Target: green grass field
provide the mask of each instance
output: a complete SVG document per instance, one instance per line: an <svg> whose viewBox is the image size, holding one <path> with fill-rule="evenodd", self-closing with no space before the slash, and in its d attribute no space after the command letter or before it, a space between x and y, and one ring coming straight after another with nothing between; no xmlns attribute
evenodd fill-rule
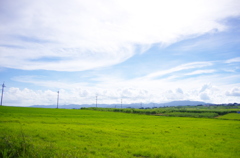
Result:
<svg viewBox="0 0 240 158"><path fill-rule="evenodd" d="M236 158L240 156L240 150L239 146L240 142L240 121L228 119L202 118L176 117L158 116L111 112L103 111L81 110L55 109L27 108L0 106L0 148L1 150L0 157L81 157L96 157L129 158L134 157L151 158L159 158L163 157L170 158Z"/></svg>
<svg viewBox="0 0 240 158"><path fill-rule="evenodd" d="M240 114L236 113L231 113L218 117L220 119L225 119L238 120L240 121Z"/></svg>
<svg viewBox="0 0 240 158"><path fill-rule="evenodd" d="M139 114L156 115L171 116L182 117L186 117L205 118L213 118L228 114L229 113L235 113L240 110L240 106L236 105L238 106L211 106L207 107L203 106L184 106L168 107L164 107L149 109L144 109L124 108L97 108L93 107L87 108L83 108L81 109L100 111L110 111L115 112L132 113Z"/></svg>

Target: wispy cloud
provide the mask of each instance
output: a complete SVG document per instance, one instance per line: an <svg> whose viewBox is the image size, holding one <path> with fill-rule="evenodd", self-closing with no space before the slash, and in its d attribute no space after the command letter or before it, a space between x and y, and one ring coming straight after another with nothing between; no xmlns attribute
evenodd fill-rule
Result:
<svg viewBox="0 0 240 158"><path fill-rule="evenodd" d="M240 62L240 57L238 57L236 58L230 59L225 62L227 63L233 63Z"/></svg>
<svg viewBox="0 0 240 158"><path fill-rule="evenodd" d="M50 2L46 0L38 1L20 1L14 3L7 1L1 1L1 12L0 19L4 24L1 25L0 32L1 36L0 43L1 58L0 59L0 65L4 67L28 70L34 70L38 69L64 71L80 71L114 65L127 60L136 54L136 45L146 48L153 44L158 43L159 45L166 46L178 41L210 32L213 30L224 31L228 27L220 21L227 17L240 15L239 7L240 3L236 0L227 0L219 1L215 0L210 2L206 0L192 1L188 0L178 1L173 0L167 1L150 0L148 1L128 1L124 0L106 1L99 1L93 0L87 1L79 1L73 0L69 2L58 1L56 0ZM60 60L46 61L40 59L57 57ZM15 45L9 49L9 45Z"/></svg>
<svg viewBox="0 0 240 158"><path fill-rule="evenodd" d="M171 82L160 84L156 84L156 82L150 83L146 83L152 85L152 87L145 87L145 85L138 85L138 87L135 85L130 86L128 85L116 88L116 87L109 89L109 85L104 88L100 87L99 88L81 87L81 86L68 89L60 89L60 104L95 104L95 96L98 95L99 103L110 104L120 104L122 98L125 103L152 103L150 102L161 103L166 102L174 100L198 100L210 102L215 103L223 103L240 101L235 97L239 97L239 84L230 86L227 87L215 84L207 85L201 82L190 83L186 81L184 82L176 82L178 83ZM22 89L15 87L10 87L5 89L5 98L4 103L7 105L13 105L24 106L40 104L43 105L51 105L56 103L57 91L49 90L34 90L27 88Z"/></svg>
<svg viewBox="0 0 240 158"><path fill-rule="evenodd" d="M70 89L74 89L76 87L83 87L89 84L85 82L77 83L71 83L62 81L54 80L45 79L47 78L44 76L16 76L11 79L11 80L24 83L29 83L40 86L47 87L51 89L65 89L69 90Z"/></svg>
<svg viewBox="0 0 240 158"><path fill-rule="evenodd" d="M210 66L213 64L210 62L194 62L192 63L182 64L182 65L172 68L168 70L165 70L152 73L144 77L145 78L149 78L147 79L154 78L168 74L169 74L180 71L184 70L193 69L200 68L208 66Z"/></svg>
<svg viewBox="0 0 240 158"><path fill-rule="evenodd" d="M9 1L0 1L0 80L8 81L5 98L10 105L53 104L56 100L56 91L61 90L61 103L65 104L76 103L93 103L97 94L101 103L119 103L121 98L124 98L124 103L143 102L165 102L175 100L199 100L216 103L240 101L238 96L240 75L239 74L239 29L240 5L239 0L180 0L150 0L146 1L130 0L87 0L71 0L67 2L56 0L49 1L45 0L37 1L19 0L13 3Z"/></svg>
<svg viewBox="0 0 240 158"><path fill-rule="evenodd" d="M195 71L194 71L190 73L184 74L187 75L195 75L204 74L213 73L217 70L197 70Z"/></svg>
<svg viewBox="0 0 240 158"><path fill-rule="evenodd" d="M227 91L226 94L228 96L240 96L240 88L233 88L231 91Z"/></svg>

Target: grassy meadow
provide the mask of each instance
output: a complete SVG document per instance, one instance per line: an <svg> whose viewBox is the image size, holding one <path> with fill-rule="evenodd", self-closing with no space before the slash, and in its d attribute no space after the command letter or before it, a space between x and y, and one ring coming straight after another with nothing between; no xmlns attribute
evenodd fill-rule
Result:
<svg viewBox="0 0 240 158"><path fill-rule="evenodd" d="M240 122L239 118L240 114L231 113L215 118L172 117L159 115L149 115L103 111L90 110L84 109L80 110L68 109L52 109L36 108L8 107L0 106L0 157L58 157L62 158L69 157L84 157L93 158L97 157L124 158L140 157L145 158L222 158L237 158L240 154Z"/></svg>
<svg viewBox="0 0 240 158"><path fill-rule="evenodd" d="M236 113L231 113L218 117L220 119L228 119L229 121L229 119L233 120L237 120L240 121L240 114Z"/></svg>

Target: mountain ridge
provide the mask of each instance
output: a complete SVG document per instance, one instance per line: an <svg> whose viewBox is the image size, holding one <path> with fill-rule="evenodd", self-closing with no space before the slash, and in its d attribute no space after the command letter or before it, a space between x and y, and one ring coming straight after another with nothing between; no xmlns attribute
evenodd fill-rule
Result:
<svg viewBox="0 0 240 158"><path fill-rule="evenodd" d="M98 104L97 107L106 108L149 108L158 107L175 106L188 106L205 105L209 105L212 103L207 103L200 101L193 101L187 100L183 100L181 101L174 101L163 103L140 103L122 104ZM64 109L78 109L84 107L96 107L96 104L70 104L66 105L59 105L58 107ZM57 108L57 106L58 105L33 105L28 107L45 108Z"/></svg>

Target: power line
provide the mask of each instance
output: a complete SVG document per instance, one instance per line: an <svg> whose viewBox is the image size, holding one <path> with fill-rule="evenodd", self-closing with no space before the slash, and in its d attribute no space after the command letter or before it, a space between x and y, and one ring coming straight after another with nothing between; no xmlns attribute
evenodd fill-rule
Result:
<svg viewBox="0 0 240 158"><path fill-rule="evenodd" d="M3 104L2 103L3 99L4 87L7 87L4 85L4 81L2 85L2 89L1 102L1 107Z"/></svg>

